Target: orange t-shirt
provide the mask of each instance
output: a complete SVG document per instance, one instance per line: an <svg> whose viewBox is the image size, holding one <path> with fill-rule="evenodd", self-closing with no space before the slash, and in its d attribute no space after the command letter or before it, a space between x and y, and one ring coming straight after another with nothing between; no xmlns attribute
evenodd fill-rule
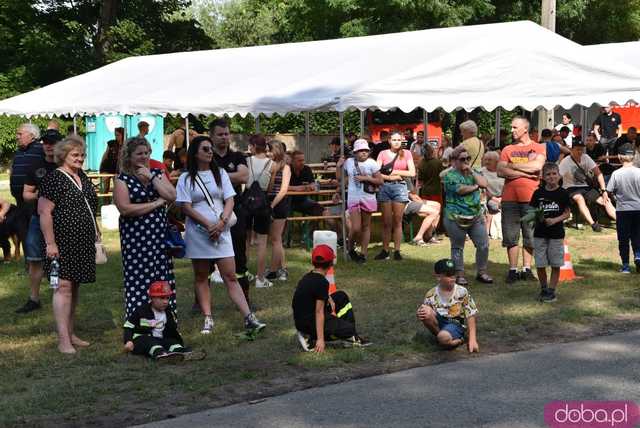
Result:
<svg viewBox="0 0 640 428"><path fill-rule="evenodd" d="M502 201L524 203L529 203L534 192L538 188L540 180L521 177L514 179L506 179L502 195ZM546 155L545 146L534 142L524 145L511 145L504 148L501 153L500 160L506 162L515 164L528 162L535 159L539 154Z"/></svg>

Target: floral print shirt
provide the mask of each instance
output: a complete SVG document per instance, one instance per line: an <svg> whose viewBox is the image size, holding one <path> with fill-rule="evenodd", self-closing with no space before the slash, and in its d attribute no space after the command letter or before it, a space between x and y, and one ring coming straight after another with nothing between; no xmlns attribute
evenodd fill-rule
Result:
<svg viewBox="0 0 640 428"><path fill-rule="evenodd" d="M474 301L465 287L455 284L453 290L449 293L441 290L439 285L429 290L425 296L424 304L430 306L439 315L446 318L451 321L456 321L466 327L466 319L477 314L478 310Z"/></svg>

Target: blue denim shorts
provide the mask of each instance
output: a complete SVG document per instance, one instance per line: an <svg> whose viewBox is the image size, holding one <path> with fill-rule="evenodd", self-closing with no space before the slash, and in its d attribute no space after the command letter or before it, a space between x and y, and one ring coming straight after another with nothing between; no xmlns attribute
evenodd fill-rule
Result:
<svg viewBox="0 0 640 428"><path fill-rule="evenodd" d="M442 315L436 314L436 318L438 322L439 329L446 331L451 335L453 339L464 339L465 333L465 329L459 323L450 320Z"/></svg>
<svg viewBox="0 0 640 428"><path fill-rule="evenodd" d="M32 216L30 222L24 247L25 249L25 257L27 261L38 262L43 260L45 255L44 252L43 237L40 226L40 218L37 216Z"/></svg>
<svg viewBox="0 0 640 428"><path fill-rule="evenodd" d="M399 181L397 182L385 182L381 187L377 195L377 201L380 203L389 202L393 202L404 203L408 202L408 193L407 186L405 181Z"/></svg>

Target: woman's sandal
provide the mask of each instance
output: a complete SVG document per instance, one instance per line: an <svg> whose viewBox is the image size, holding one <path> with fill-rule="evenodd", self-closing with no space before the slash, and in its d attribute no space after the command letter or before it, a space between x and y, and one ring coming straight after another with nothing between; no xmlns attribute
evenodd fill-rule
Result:
<svg viewBox="0 0 640 428"><path fill-rule="evenodd" d="M429 245L424 241L424 240L420 239L421 240L411 240L409 244L414 246L425 247Z"/></svg>

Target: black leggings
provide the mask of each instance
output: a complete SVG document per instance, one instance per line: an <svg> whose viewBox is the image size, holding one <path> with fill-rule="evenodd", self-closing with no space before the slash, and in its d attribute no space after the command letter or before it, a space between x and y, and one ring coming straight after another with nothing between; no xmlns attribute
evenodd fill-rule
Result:
<svg viewBox="0 0 640 428"><path fill-rule="evenodd" d="M144 335L133 339L134 347L133 354L144 355L151 357L159 349L168 352L185 352L187 349L178 340L171 338L159 338L149 335Z"/></svg>

